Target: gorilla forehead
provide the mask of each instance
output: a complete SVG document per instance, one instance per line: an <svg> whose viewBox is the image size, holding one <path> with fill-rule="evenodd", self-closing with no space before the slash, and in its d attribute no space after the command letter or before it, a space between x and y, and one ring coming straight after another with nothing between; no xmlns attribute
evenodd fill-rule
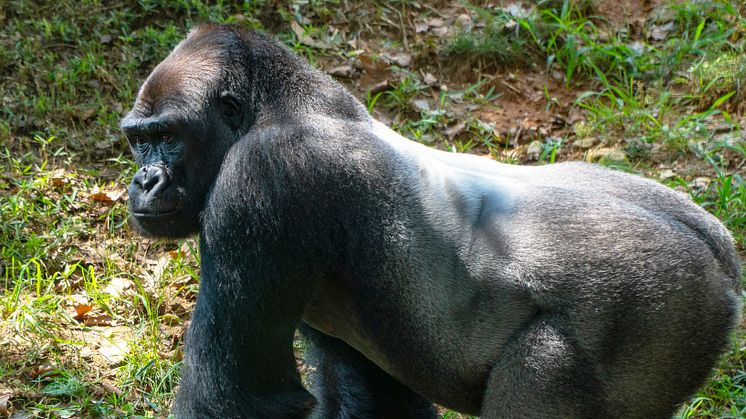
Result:
<svg viewBox="0 0 746 419"><path fill-rule="evenodd" d="M135 108L145 113L154 113L162 106L166 104L197 111L206 96L214 92L219 81L225 79L224 69L229 61L232 48L238 41L236 33L229 27L214 25L201 25L193 29L185 40L178 44L168 57L157 66L142 86Z"/></svg>

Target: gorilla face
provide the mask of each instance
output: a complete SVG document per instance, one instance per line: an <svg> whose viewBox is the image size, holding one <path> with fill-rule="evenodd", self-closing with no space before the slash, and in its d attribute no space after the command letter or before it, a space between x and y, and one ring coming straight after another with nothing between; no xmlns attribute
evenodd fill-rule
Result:
<svg viewBox="0 0 746 419"><path fill-rule="evenodd" d="M239 129L244 119L242 103L238 96L225 89L226 77L220 73L218 63L226 58L210 53L217 50L205 46L182 43L155 69L142 86L133 108L121 122L121 128L127 138L139 168L129 187L129 208L134 226L144 235L159 237L183 237L199 232L200 215L211 187L219 171L223 157L232 144L240 138ZM202 54L196 61L195 54Z"/></svg>
<svg viewBox="0 0 746 419"><path fill-rule="evenodd" d="M128 139L136 161L140 167L129 186L129 207L133 222L137 229L146 235L164 237L182 237L195 233L199 227L199 215L207 193L205 182L198 181L195 171L196 165L209 165L209 162L194 162L199 144L194 132L180 127L182 121L173 120L163 115L143 117L134 109L122 122L122 128ZM187 165L188 161L192 161L192 168Z"/></svg>

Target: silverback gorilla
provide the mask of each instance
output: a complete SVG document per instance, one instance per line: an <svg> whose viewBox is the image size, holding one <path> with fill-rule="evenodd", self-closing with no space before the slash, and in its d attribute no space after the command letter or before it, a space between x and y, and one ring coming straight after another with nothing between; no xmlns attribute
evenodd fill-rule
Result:
<svg viewBox="0 0 746 419"><path fill-rule="evenodd" d="M187 336L182 378L172 413L177 417L216 417L423 418L437 415L433 403L485 418L638 418L669 417L704 381L727 342L739 314L740 268L731 237L718 221L684 197L652 181L586 164L571 163L532 167L506 165L475 156L441 152L404 139L368 115L365 108L341 86L265 36L228 26L204 25L193 30L143 83L132 110L120 123L140 167L129 188L132 223L147 236L182 237L199 232L202 259L200 292ZM291 344L296 328L307 337L310 391L302 387Z"/></svg>

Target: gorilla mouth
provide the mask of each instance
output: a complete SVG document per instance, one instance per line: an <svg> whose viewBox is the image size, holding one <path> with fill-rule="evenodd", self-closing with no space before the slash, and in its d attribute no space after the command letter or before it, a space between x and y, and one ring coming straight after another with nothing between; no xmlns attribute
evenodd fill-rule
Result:
<svg viewBox="0 0 746 419"><path fill-rule="evenodd" d="M176 207L157 211L139 211L133 210L132 213L135 217L140 218L160 218L169 216L173 215L179 211L182 207Z"/></svg>

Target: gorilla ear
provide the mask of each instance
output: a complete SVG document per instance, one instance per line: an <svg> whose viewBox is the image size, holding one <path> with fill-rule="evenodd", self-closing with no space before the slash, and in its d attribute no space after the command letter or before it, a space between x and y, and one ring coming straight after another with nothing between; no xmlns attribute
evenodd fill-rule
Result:
<svg viewBox="0 0 746 419"><path fill-rule="evenodd" d="M240 127L243 118L241 105L239 99L231 93L226 91L220 94L220 108L222 113L225 118L227 123L231 128L236 129Z"/></svg>

